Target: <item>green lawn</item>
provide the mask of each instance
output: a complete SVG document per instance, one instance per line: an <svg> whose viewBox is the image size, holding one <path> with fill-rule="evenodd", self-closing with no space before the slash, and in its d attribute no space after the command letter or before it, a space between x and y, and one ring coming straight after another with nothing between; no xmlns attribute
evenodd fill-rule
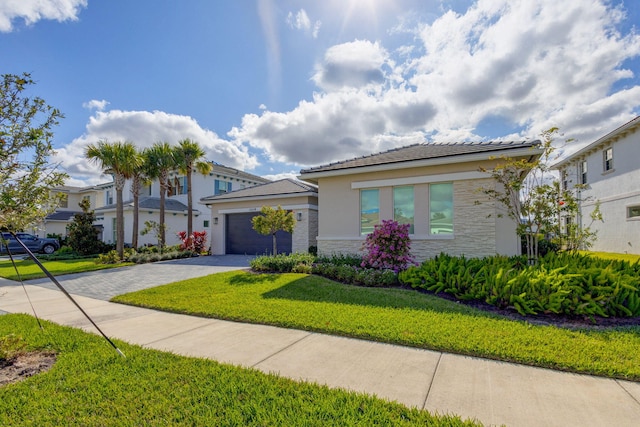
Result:
<svg viewBox="0 0 640 427"><path fill-rule="evenodd" d="M611 253L605 252L581 251L580 252L581 254L598 257L599 258L615 260L622 260L627 261L632 263L640 260L640 255L630 254Z"/></svg>
<svg viewBox="0 0 640 427"><path fill-rule="evenodd" d="M131 265L133 263L107 264L96 264L93 257L84 259L61 260L51 261L41 260L41 262L47 270L55 276L66 274L77 273ZM23 280L41 278L46 276L36 264L31 259L25 260L16 260L17 268ZM14 267L10 260L2 260L0 263L0 277L6 278L12 280L19 280Z"/></svg>
<svg viewBox="0 0 640 427"><path fill-rule="evenodd" d="M451 426L478 425L448 416L433 416L426 412L368 396L290 380L252 370L229 366L208 360L184 357L116 342L126 355L126 359L121 357L99 336L46 322L42 332L33 318L25 315L2 315L0 319L0 337L13 333L21 335L31 348L46 349L57 353L58 359L52 369L21 382L0 387L0 425L5 426L166 426L183 425L220 426L368 426L373 425L396 426Z"/></svg>
<svg viewBox="0 0 640 427"><path fill-rule="evenodd" d="M549 326L535 326L524 322L507 320L465 306L411 290L367 288L344 285L319 277L300 274L258 274L236 271L188 280L115 297L113 301L181 313L309 330L508 361L577 372L588 373L617 378L640 380L640 327L633 327L603 330L570 330Z"/></svg>

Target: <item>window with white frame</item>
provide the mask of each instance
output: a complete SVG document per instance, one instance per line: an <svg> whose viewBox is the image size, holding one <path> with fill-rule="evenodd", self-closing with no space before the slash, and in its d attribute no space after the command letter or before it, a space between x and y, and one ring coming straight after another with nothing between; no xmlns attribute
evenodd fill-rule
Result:
<svg viewBox="0 0 640 427"><path fill-rule="evenodd" d="M231 192L232 188L232 186L231 182L229 182L221 180L216 179L214 185L214 194L216 195Z"/></svg>
<svg viewBox="0 0 640 427"><path fill-rule="evenodd" d="M637 205L633 206L628 206L627 209L627 217L628 219L635 218L640 219L640 205Z"/></svg>
<svg viewBox="0 0 640 427"><path fill-rule="evenodd" d="M429 233L441 235L444 234L453 234L454 229L453 218L453 183L433 183L429 185Z"/></svg>
<svg viewBox="0 0 640 427"><path fill-rule="evenodd" d="M564 170L562 170L561 173L561 180L562 190L565 191L568 189L568 180L567 176L568 176L567 172Z"/></svg>
<svg viewBox="0 0 640 427"><path fill-rule="evenodd" d="M610 171L613 170L613 148L611 147L606 149L605 149L603 153L603 168L604 172Z"/></svg>
<svg viewBox="0 0 640 427"><path fill-rule="evenodd" d="M171 178L169 180L168 196L172 196L184 194L187 194L187 185L186 176L179 177L178 176Z"/></svg>
<svg viewBox="0 0 640 427"><path fill-rule="evenodd" d="M584 185L588 183L587 176L588 167L586 159L585 160L580 163L579 167L579 171L580 183Z"/></svg>
<svg viewBox="0 0 640 427"><path fill-rule="evenodd" d="M374 229L375 225L379 225L380 219L379 190L377 189L363 189L360 193L360 234L365 235L370 234Z"/></svg>
<svg viewBox="0 0 640 427"><path fill-rule="evenodd" d="M414 233L414 186L400 186L393 188L393 196L394 218L395 221L400 224L410 224L409 232L410 234Z"/></svg>

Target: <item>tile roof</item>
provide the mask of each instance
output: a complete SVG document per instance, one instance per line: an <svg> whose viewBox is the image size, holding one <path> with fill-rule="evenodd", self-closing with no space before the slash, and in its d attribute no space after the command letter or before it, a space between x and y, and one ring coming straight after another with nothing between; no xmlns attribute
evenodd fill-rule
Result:
<svg viewBox="0 0 640 427"><path fill-rule="evenodd" d="M501 151L523 148L534 147L541 142L536 140L534 141L500 141L486 142L424 143L407 146L348 160L328 164L301 170L300 174L330 171L347 169L386 164L390 164L440 158L444 158L476 153L493 152L497 154Z"/></svg>
<svg viewBox="0 0 640 427"><path fill-rule="evenodd" d="M270 182L270 180L259 176L255 175L233 168L222 165L218 163L213 162L213 168L210 174L224 174L230 177L240 178L242 179L264 183L266 182Z"/></svg>
<svg viewBox="0 0 640 427"><path fill-rule="evenodd" d="M258 185L222 194L205 197L200 200L204 203L211 201L215 201L232 199L273 196L287 196L308 193L317 193L317 187L313 185L292 179L287 178Z"/></svg>
<svg viewBox="0 0 640 427"><path fill-rule="evenodd" d="M139 210L150 209L156 210L160 209L160 197L141 197L139 200ZM188 206L176 200L169 198L165 198L165 211L177 211L182 212L188 210ZM95 211L103 211L113 209L115 210L116 204L111 204L95 209ZM132 205L134 200L129 200L123 203L124 206Z"/></svg>
<svg viewBox="0 0 640 427"><path fill-rule="evenodd" d="M75 211L57 211L47 215L45 219L51 221L67 221L71 219L75 214L79 214L83 212Z"/></svg>

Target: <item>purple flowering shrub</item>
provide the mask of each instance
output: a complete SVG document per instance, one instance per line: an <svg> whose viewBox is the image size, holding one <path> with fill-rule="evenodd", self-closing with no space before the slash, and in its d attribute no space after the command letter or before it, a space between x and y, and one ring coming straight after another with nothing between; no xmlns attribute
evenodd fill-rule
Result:
<svg viewBox="0 0 640 427"><path fill-rule="evenodd" d="M367 236L364 244L365 254L361 266L365 268L386 269L391 270L397 273L406 269L411 264L415 264L415 261L410 252L410 243L409 232L410 224L400 224L396 221L392 220L383 220L381 224L375 226L373 232Z"/></svg>

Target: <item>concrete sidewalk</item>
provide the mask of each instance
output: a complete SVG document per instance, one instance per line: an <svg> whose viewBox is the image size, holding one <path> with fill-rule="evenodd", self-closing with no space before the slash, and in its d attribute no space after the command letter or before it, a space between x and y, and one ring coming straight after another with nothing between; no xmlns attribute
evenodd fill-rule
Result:
<svg viewBox="0 0 640 427"><path fill-rule="evenodd" d="M433 412L457 414L464 418L475 418L486 425L533 426L638 426L640 418L640 383L566 373L514 364L288 329L200 318L126 306L84 296L76 296L77 301L108 336L146 347L186 355L206 358L289 377L367 393ZM29 283L25 288L40 318L96 333L93 327L60 291ZM0 309L12 313L32 313L24 291L16 282L0 279ZM65 279L65 287L73 281L81 278Z"/></svg>

